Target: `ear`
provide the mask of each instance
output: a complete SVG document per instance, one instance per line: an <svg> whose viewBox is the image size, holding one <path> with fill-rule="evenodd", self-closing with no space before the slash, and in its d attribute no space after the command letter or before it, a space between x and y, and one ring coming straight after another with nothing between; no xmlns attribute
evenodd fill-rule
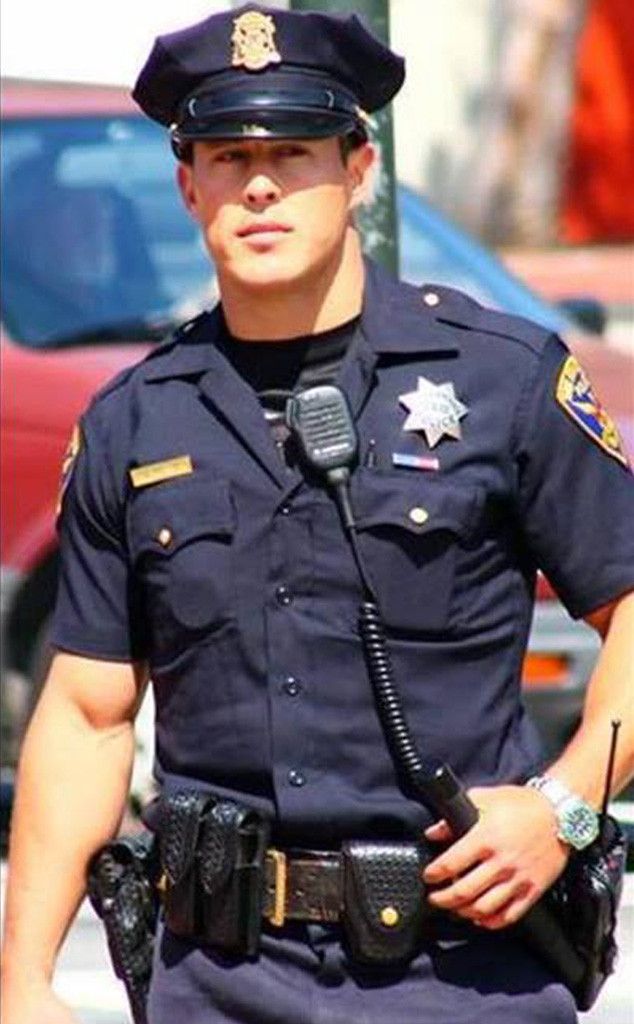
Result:
<svg viewBox="0 0 634 1024"><path fill-rule="evenodd" d="M194 219L198 220L198 212L197 197L194 182L193 169L192 165L181 161L177 166L177 182L182 199L187 210Z"/></svg>
<svg viewBox="0 0 634 1024"><path fill-rule="evenodd" d="M347 169L351 186L351 192L350 209L352 210L371 201L373 196L378 163L377 151L371 143L366 143L353 151L348 155Z"/></svg>

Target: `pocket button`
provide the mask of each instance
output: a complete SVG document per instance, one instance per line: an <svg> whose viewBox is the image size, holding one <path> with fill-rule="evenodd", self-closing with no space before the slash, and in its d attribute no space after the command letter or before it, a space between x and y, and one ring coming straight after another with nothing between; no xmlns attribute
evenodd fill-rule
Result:
<svg viewBox="0 0 634 1024"><path fill-rule="evenodd" d="M425 524L429 518L429 514L427 510L421 506L413 506L408 513L409 520L417 526L421 526Z"/></svg>

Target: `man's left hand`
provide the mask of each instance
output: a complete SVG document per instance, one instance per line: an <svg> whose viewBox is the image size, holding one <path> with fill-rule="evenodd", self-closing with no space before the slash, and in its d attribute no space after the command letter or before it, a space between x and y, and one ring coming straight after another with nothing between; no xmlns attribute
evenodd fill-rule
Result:
<svg viewBox="0 0 634 1024"><path fill-rule="evenodd" d="M520 785L470 789L469 795L480 811L480 819L466 834L428 865L423 876L426 883L444 886L428 893L429 902L435 907L452 912L488 929L500 929L517 922L564 870L570 851L557 837L557 824L553 808L545 797L535 790ZM447 823L442 820L425 831L426 838L432 841L451 842L453 836Z"/></svg>

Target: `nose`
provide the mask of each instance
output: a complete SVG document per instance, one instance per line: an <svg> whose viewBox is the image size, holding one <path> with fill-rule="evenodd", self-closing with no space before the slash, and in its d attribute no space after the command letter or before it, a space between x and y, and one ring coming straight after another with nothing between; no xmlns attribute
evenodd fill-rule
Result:
<svg viewBox="0 0 634 1024"><path fill-rule="evenodd" d="M250 207L259 208L265 207L275 202L280 198L281 190L277 183L267 174L261 172L252 176L245 185L244 192L244 197L246 202Z"/></svg>

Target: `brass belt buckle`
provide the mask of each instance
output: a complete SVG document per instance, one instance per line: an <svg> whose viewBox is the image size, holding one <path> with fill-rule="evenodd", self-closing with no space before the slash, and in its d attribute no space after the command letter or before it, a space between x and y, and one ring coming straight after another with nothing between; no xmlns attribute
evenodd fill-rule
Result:
<svg viewBox="0 0 634 1024"><path fill-rule="evenodd" d="M282 927L285 922L286 887L287 881L287 858L284 852L273 848L268 848L267 855L273 859L275 872L274 881L274 903L272 912L268 918L271 924L278 927Z"/></svg>

